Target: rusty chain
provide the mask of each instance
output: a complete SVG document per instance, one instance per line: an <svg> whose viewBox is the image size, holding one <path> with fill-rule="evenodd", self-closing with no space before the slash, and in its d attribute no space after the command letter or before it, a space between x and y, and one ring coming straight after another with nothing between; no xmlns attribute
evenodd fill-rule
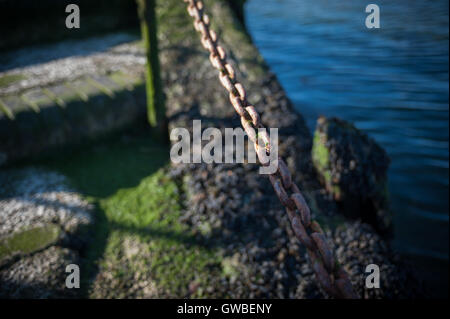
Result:
<svg viewBox="0 0 450 319"><path fill-rule="evenodd" d="M293 181L286 164L282 159L278 158L277 172L268 176L275 192L287 212L293 230L297 238L306 248L312 267L321 286L331 296L338 298L358 298L346 272L336 260L328 244L323 231L318 223L311 219L310 210L298 187ZM215 69L219 70L219 80L228 92L230 101L241 120L242 125L249 138L253 142L256 153L262 164L264 156L270 153L269 137L261 122L260 117L254 106L248 103L245 90L241 83L237 82L235 70L227 61L226 53L223 47L218 44L218 37L215 31L209 28L210 24L210 17L204 13L204 5L202 0L182 0L188 4L187 9L190 16L194 18L194 24L195 30L201 33L201 42L204 48L210 52L209 59ZM290 189L291 195L286 191Z"/></svg>

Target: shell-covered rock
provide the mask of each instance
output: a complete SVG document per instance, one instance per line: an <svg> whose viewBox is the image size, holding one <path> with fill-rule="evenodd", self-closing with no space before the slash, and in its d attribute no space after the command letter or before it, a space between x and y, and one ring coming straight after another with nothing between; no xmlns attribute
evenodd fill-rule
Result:
<svg viewBox="0 0 450 319"><path fill-rule="evenodd" d="M387 172L390 161L385 151L371 138L351 124L341 119L320 117L317 122L312 151L312 159L314 166L327 190L340 205L346 216L360 219L370 224L383 234L391 231L392 223L392 217L389 209L387 183Z"/></svg>

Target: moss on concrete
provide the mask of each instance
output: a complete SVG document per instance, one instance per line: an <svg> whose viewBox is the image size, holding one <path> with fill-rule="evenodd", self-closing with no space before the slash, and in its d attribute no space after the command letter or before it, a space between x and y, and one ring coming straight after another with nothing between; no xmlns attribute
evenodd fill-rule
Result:
<svg viewBox="0 0 450 319"><path fill-rule="evenodd" d="M0 99L0 118L4 115L10 119L11 120L15 119L14 118L14 115L9 107Z"/></svg>
<svg viewBox="0 0 450 319"><path fill-rule="evenodd" d="M326 136L317 129L314 133L313 141L313 145L311 153L313 165L319 174L329 192L333 194L335 198L340 198L342 194L342 191L340 187L332 181L332 175L330 165L330 153L328 148L326 144L327 143Z"/></svg>
<svg viewBox="0 0 450 319"><path fill-rule="evenodd" d="M49 224L42 226L24 230L7 237L0 241L0 260L12 256L19 254L28 254L42 249L57 242L61 233L61 229L57 225Z"/></svg>
<svg viewBox="0 0 450 319"><path fill-rule="evenodd" d="M127 74L121 71L120 71L109 74L109 78L116 83L122 88L132 91L135 87L143 84L143 78L139 75L135 75Z"/></svg>
<svg viewBox="0 0 450 319"><path fill-rule="evenodd" d="M7 75L0 76L0 87L5 87L10 85L16 82L27 79L26 78L26 76L22 74L5 74Z"/></svg>
<svg viewBox="0 0 450 319"><path fill-rule="evenodd" d="M59 84L52 86L48 87L48 90L54 101L60 106L64 107L70 104L71 103L76 103L82 100L79 93L73 88L64 84Z"/></svg>
<svg viewBox="0 0 450 319"><path fill-rule="evenodd" d="M111 271L115 281L120 281L129 276L142 276L150 278L159 286L171 295L182 296L186 294L190 282L196 279L196 273L199 278L208 276L202 272L207 272L207 265L215 261L214 251L196 245L188 227L178 222L180 210L179 197L179 190L176 184L166 177L163 170L158 170L157 172L143 179L138 186L120 190L110 197L100 200L100 206L106 214L109 223L113 225L101 264L104 271ZM94 297L102 297L104 292L95 290L91 292ZM138 247L140 253L133 253L133 246ZM126 265L126 267L117 267L117 265Z"/></svg>
<svg viewBox="0 0 450 319"><path fill-rule="evenodd" d="M331 174L329 164L329 151L326 145L326 141L322 135L316 130L314 134L312 152L311 151L312 159L313 163L316 169L324 180L326 185L329 186L331 185Z"/></svg>
<svg viewBox="0 0 450 319"><path fill-rule="evenodd" d="M320 133L316 131L314 134L312 153L312 155L313 159L320 168L324 169L328 168L329 164L329 152L327 148L326 149L325 141L322 140Z"/></svg>

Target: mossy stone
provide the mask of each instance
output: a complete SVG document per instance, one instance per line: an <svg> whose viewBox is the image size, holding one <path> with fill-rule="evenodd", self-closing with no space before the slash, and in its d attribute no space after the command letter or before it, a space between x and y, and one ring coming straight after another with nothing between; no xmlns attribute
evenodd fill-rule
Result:
<svg viewBox="0 0 450 319"><path fill-rule="evenodd" d="M21 74L5 74L7 75L0 76L0 88L2 87L6 87L16 82L23 80L27 78L25 75Z"/></svg>
<svg viewBox="0 0 450 319"><path fill-rule="evenodd" d="M59 226L52 224L48 224L43 226L32 228L15 233L5 238L0 241L0 261L9 257L20 255L29 254L47 247L57 242L61 234L61 230Z"/></svg>
<svg viewBox="0 0 450 319"><path fill-rule="evenodd" d="M314 135L312 151L312 161L321 181L327 190L337 202L346 216L354 218L360 218L373 226L382 233L390 233L392 226L387 187L387 171L389 164L389 158L384 150L372 139L363 132L358 130L353 124L336 118L330 118L320 117L317 122L317 126Z"/></svg>

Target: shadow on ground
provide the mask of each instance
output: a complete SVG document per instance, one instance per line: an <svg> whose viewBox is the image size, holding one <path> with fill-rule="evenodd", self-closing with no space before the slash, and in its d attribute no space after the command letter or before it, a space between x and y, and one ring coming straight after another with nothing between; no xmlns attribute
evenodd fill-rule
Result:
<svg viewBox="0 0 450 319"><path fill-rule="evenodd" d="M215 246L203 239L201 234L195 234L180 222L182 187L168 176L169 147L155 142L148 130L141 129L127 132L84 148L68 152L42 160L37 164L52 170L56 170L67 176L75 188L95 206L95 222L88 245L81 253L82 261L81 272L82 288L79 297L112 298L187 296L189 284L200 277L200 273L220 270L214 250Z"/></svg>

